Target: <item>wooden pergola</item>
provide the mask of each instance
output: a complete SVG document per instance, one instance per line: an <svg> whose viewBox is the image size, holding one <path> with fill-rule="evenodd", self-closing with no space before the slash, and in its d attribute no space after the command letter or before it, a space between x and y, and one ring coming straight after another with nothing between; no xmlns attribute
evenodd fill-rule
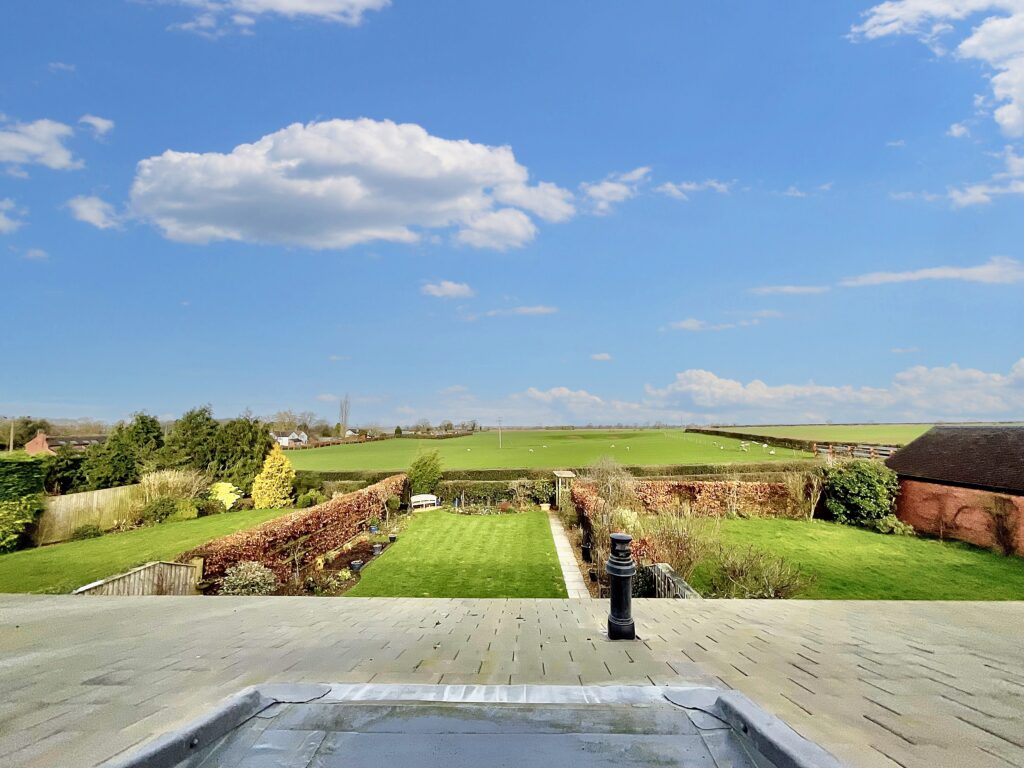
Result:
<svg viewBox="0 0 1024 768"><path fill-rule="evenodd" d="M556 506L561 508L562 504L563 493L567 493L570 489L572 484L572 480L577 477L573 471L567 470L555 470L553 474L555 478L555 494Z"/></svg>

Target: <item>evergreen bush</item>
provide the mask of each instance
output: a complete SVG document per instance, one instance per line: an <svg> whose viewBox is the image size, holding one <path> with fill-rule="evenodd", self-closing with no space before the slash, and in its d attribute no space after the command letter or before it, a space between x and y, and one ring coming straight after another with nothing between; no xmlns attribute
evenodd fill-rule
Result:
<svg viewBox="0 0 1024 768"><path fill-rule="evenodd" d="M292 494L295 481L295 472L280 446L275 444L263 463L263 469L253 482L252 493L253 502L257 508L263 509L289 507L293 504Z"/></svg>

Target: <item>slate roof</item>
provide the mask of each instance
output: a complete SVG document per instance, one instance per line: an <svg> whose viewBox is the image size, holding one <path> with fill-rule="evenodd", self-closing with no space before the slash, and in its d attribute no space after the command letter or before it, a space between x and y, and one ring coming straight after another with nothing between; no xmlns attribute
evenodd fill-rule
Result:
<svg viewBox="0 0 1024 768"><path fill-rule="evenodd" d="M1024 493L1024 426L937 426L902 448L885 463L902 477L1002 492Z"/></svg>

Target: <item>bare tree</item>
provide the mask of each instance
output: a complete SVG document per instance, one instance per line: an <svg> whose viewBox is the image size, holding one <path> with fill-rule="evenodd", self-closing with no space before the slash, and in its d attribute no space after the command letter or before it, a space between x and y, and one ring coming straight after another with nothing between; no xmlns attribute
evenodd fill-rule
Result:
<svg viewBox="0 0 1024 768"><path fill-rule="evenodd" d="M350 406L350 397L346 392L339 400L339 418L341 437L344 437L348 429Z"/></svg>

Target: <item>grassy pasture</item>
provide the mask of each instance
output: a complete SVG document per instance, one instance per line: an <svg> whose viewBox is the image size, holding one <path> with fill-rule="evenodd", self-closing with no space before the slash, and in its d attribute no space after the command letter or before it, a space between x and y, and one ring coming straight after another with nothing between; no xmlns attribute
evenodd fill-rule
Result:
<svg viewBox="0 0 1024 768"><path fill-rule="evenodd" d="M347 595L361 597L566 598L566 592L546 513L536 510L512 514L485 516L460 515L444 510L416 512L396 542L367 566L359 582Z"/></svg>
<svg viewBox="0 0 1024 768"><path fill-rule="evenodd" d="M314 449L286 452L295 468L301 470L405 470L421 451L439 450L445 469L527 468L550 469L585 466L602 457L611 456L624 465L702 464L769 461L808 458L809 454L779 448L774 455L758 446L751 447L749 451L740 451L740 441L685 432L681 429L647 430L555 430L503 431L502 448L498 448L498 431L492 430L462 437L442 440L394 439L361 444L338 445Z"/></svg>
<svg viewBox="0 0 1024 768"><path fill-rule="evenodd" d="M144 563L157 560L173 560L180 554L211 539L252 527L293 510L256 510L232 512L184 521L170 521L160 525L89 539L18 551L0 556L0 592L66 593L93 581L124 572Z"/></svg>
<svg viewBox="0 0 1024 768"><path fill-rule="evenodd" d="M917 537L891 536L829 522L770 519L735 519L721 521L724 543L743 547L751 545L782 557L814 577L814 582L799 598L810 599L917 600L1024 600L1024 558L1003 556L962 543ZM699 567L692 580L698 592L706 583Z"/></svg>
<svg viewBox="0 0 1024 768"><path fill-rule="evenodd" d="M934 424L871 424L825 425L804 425L774 426L770 425L723 427L726 431L733 429L737 432L772 437L823 442L848 443L869 443L899 445L907 444L929 430Z"/></svg>

